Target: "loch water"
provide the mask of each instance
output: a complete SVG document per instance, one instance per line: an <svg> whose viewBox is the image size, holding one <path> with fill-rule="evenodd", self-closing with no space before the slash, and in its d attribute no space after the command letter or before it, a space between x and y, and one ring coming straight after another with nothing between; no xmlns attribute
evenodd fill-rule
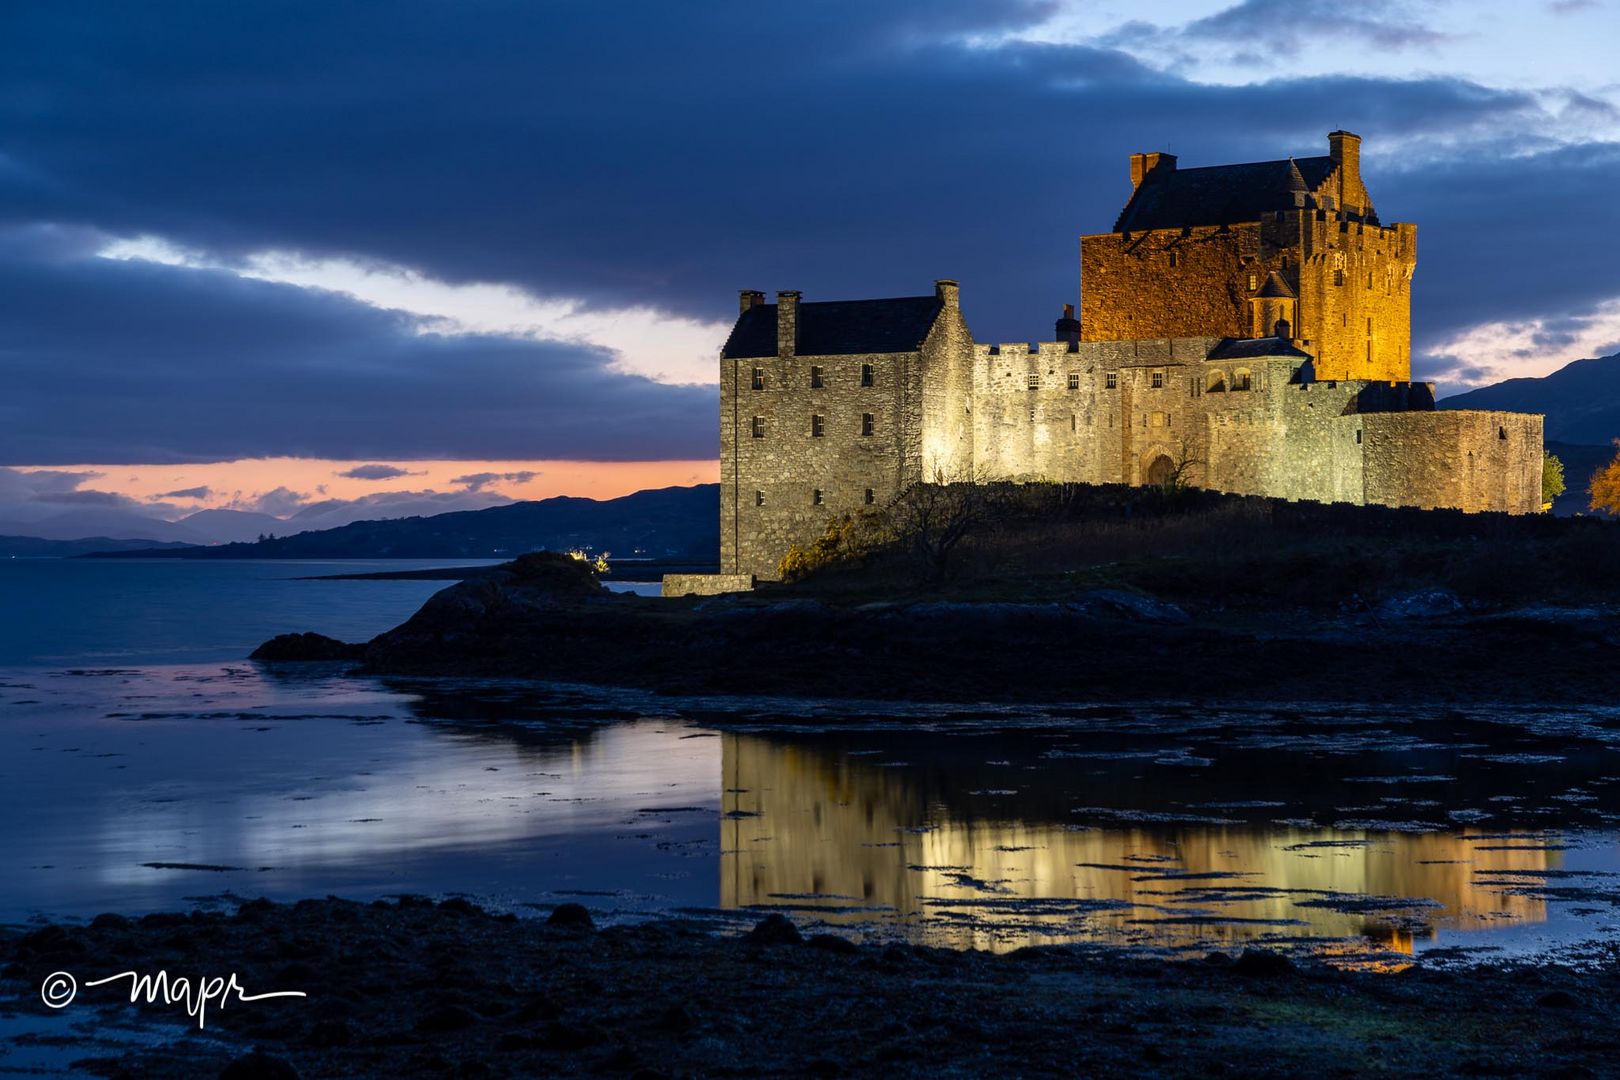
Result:
<svg viewBox="0 0 1620 1080"><path fill-rule="evenodd" d="M630 691L498 681L363 678L336 666L276 671L243 660L254 644L280 631L313 629L358 641L399 622L445 582L298 580L401 565L10 560L0 564L0 922L316 896L460 895L523 914L578 899L606 922L672 914L742 927L771 909L846 933L999 950L1052 942L1088 942L1175 953L1267 942L1377 965L1417 952L1468 958L1591 951L1615 943L1620 923L1620 710L1255 705L1251 707L969 704L955 707L734 698L672 699Z"/></svg>

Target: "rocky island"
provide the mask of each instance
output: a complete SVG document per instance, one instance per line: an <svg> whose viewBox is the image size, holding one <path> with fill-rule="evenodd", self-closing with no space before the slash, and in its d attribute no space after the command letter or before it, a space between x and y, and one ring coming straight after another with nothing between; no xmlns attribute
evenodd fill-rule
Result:
<svg viewBox="0 0 1620 1080"><path fill-rule="evenodd" d="M752 694L944 701L1190 701L1612 702L1620 687L1620 527L1598 521L1304 504L1203 492L1068 485L935 487L929 526L890 512L833 523L823 539L783 561L792 580L721 596L658 598L608 593L589 564L562 555L534 553L437 593L410 620L366 643L342 643L312 635L284 635L253 653L261 661L352 660L374 674L501 676L640 687L672 694ZM945 535L951 514L972 519L954 539Z"/></svg>

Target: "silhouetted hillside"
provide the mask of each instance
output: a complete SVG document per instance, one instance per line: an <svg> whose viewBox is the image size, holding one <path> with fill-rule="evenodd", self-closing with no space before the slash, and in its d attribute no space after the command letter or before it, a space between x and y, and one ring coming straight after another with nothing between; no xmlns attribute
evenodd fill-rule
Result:
<svg viewBox="0 0 1620 1080"><path fill-rule="evenodd" d="M1448 409L1477 409L1543 413L1546 417L1545 437L1548 441L1601 447L1620 437L1620 353L1604 358L1575 361L1545 377L1512 379L1441 400L1438 407Z"/></svg>
<svg viewBox="0 0 1620 1080"><path fill-rule="evenodd" d="M103 537L68 540L45 539L28 536L0 536L0 557L68 557L100 552L129 551L144 556L156 551L185 549L191 545L136 538L115 539Z"/></svg>
<svg viewBox="0 0 1620 1080"><path fill-rule="evenodd" d="M509 558L528 551L582 548L626 558L638 556L712 563L718 560L719 487L708 485L647 490L611 500L559 497L479 510L399 519L356 522L342 527L261 541L136 554L146 557L215 559L382 558Z"/></svg>

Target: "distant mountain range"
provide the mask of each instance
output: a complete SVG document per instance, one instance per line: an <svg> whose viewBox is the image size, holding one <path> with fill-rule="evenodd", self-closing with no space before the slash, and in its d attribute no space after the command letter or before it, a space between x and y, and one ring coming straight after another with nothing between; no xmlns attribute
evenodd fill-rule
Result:
<svg viewBox="0 0 1620 1080"><path fill-rule="evenodd" d="M43 539L37 537L0 535L0 558L29 557L65 557L111 551L137 551L144 554L154 550L189 546L135 538L118 538L96 537L68 540Z"/></svg>
<svg viewBox="0 0 1620 1080"><path fill-rule="evenodd" d="M1441 409L1476 409L1543 413L1546 417L1545 439L1549 442L1604 447L1620 436L1620 353L1609 357L1575 361L1544 377L1512 379L1443 399L1438 404Z"/></svg>
<svg viewBox="0 0 1620 1080"><path fill-rule="evenodd" d="M116 506L85 506L26 521L0 519L0 534L64 540L92 537L113 537L197 545L255 541L259 537L335 528L362 519L374 519L385 513L390 517L429 516L446 511L443 500L426 495L418 499L390 500L386 506L368 506L365 500L329 500L307 505L285 519L265 513L223 509L203 509L171 522L132 509Z"/></svg>
<svg viewBox="0 0 1620 1080"><path fill-rule="evenodd" d="M719 488L717 484L645 490L612 500L561 497L515 503L482 510L445 513L433 516L356 522L333 529L304 532L255 542L138 551L142 557L201 559L408 558L507 558L536 549L609 551L620 558L641 557L708 564L717 561L719 544ZM271 519L283 530L287 522Z"/></svg>

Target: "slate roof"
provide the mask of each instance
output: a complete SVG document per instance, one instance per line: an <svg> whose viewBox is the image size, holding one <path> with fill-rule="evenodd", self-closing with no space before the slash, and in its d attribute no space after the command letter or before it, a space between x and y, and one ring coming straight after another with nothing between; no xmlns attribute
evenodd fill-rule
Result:
<svg viewBox="0 0 1620 1080"><path fill-rule="evenodd" d="M1224 338L1210 351L1207 360L1229 360L1283 357L1311 358L1310 354L1296 348L1288 341L1274 337L1245 339Z"/></svg>
<svg viewBox="0 0 1620 1080"><path fill-rule="evenodd" d="M1296 191L1316 192L1333 169L1333 159L1328 156L1184 169L1162 167L1151 172L1134 194L1115 223L1115 231L1140 231L1197 226L1224 225L1258 221L1262 213L1296 208Z"/></svg>
<svg viewBox="0 0 1620 1080"><path fill-rule="evenodd" d="M918 350L944 306L936 295L882 299L799 303L796 354L804 356L821 356L912 352ZM723 358L757 358L777 356L777 304L759 304L741 314L721 353Z"/></svg>
<svg viewBox="0 0 1620 1080"><path fill-rule="evenodd" d="M1271 271L1261 289L1256 295L1260 298L1276 298L1297 299L1297 294L1282 276L1275 271Z"/></svg>

